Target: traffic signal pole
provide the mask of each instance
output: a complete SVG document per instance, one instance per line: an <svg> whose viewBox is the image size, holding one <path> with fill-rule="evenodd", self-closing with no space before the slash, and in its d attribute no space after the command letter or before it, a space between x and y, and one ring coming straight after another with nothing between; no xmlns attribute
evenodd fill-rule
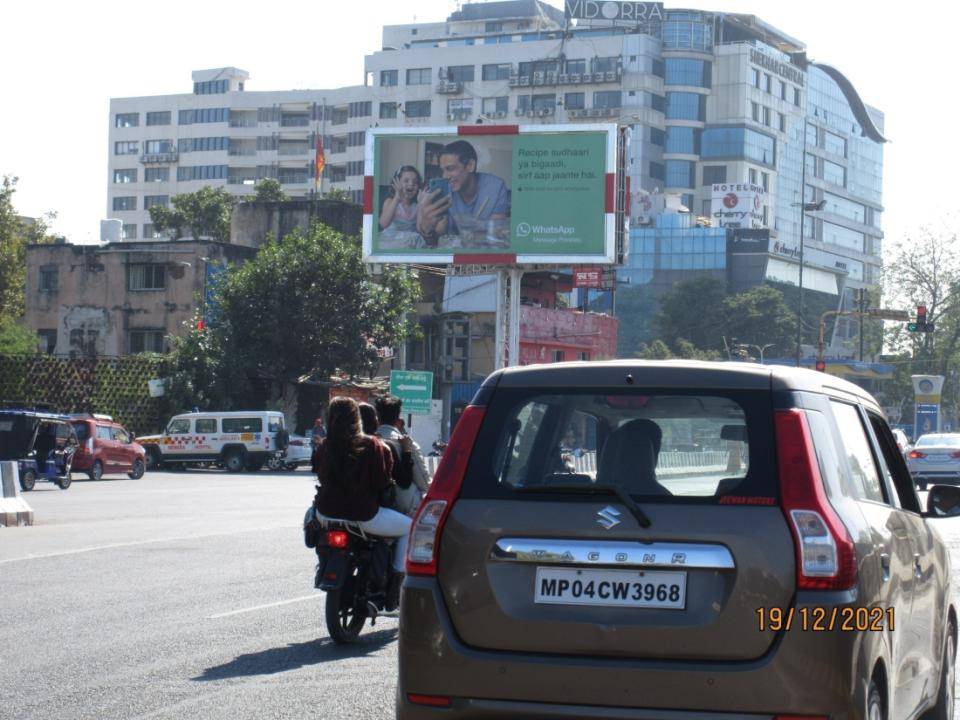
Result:
<svg viewBox="0 0 960 720"><path fill-rule="evenodd" d="M882 320L893 320L898 321L909 320L909 313L899 310L879 308L873 308L865 310L849 311L830 310L821 314L819 326L818 349L816 365L818 370L823 370L825 366L825 324L828 317L857 317L861 319L861 328L863 318L870 318ZM860 349L860 358L862 361L863 342L861 329Z"/></svg>

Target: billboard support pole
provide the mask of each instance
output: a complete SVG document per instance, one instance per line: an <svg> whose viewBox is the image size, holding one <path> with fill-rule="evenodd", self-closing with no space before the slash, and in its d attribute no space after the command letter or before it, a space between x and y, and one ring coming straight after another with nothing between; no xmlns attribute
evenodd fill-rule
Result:
<svg viewBox="0 0 960 720"><path fill-rule="evenodd" d="M520 303L520 289L522 270L513 266L512 268L501 268L497 270L497 292L495 332L496 356L496 369L519 365Z"/></svg>

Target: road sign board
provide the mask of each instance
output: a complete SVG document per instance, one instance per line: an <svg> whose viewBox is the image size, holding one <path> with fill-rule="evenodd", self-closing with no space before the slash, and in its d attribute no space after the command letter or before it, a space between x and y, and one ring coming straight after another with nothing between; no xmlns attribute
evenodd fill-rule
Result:
<svg viewBox="0 0 960 720"><path fill-rule="evenodd" d="M390 392L401 399L403 403L402 412L417 415L429 415L431 411L431 403L433 384L433 373L425 371L414 371L392 370L390 376Z"/></svg>

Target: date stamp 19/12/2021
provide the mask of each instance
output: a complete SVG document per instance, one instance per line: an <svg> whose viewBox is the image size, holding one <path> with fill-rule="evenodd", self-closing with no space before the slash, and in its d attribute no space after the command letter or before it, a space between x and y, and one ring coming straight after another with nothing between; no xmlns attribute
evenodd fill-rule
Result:
<svg viewBox="0 0 960 720"><path fill-rule="evenodd" d="M786 608L772 607L762 607L756 609L759 630L776 632L794 630L818 632L876 632L895 629L894 608L871 607L848 607L803 606Z"/></svg>

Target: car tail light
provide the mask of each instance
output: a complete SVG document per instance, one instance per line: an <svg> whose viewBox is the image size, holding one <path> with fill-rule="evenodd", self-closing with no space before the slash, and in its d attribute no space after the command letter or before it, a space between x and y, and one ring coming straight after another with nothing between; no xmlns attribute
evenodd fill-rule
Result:
<svg viewBox="0 0 960 720"><path fill-rule="evenodd" d="M916 459L925 458L926 454L922 452L916 450L912 450L907 456L911 459Z"/></svg>
<svg viewBox="0 0 960 720"><path fill-rule="evenodd" d="M349 539L348 532L341 530L334 530L326 532L327 543L330 547L342 549L348 546Z"/></svg>
<svg viewBox="0 0 960 720"><path fill-rule="evenodd" d="M782 508L794 537L797 562L797 589L848 589L857 582L857 560L853 543L847 530L827 499L805 414L800 409L780 410L775 413L775 424Z"/></svg>
<svg viewBox="0 0 960 720"><path fill-rule="evenodd" d="M86 452L89 454L93 454L94 450L94 442L92 437L88 437L86 444Z"/></svg>
<svg viewBox="0 0 960 720"><path fill-rule="evenodd" d="M405 571L410 575L435 576L437 572L437 561L439 554L439 542L444 524L460 491L471 453L485 413L485 407L472 405L467 407L458 422L441 459L433 480L412 524Z"/></svg>
<svg viewBox="0 0 960 720"><path fill-rule="evenodd" d="M290 440L289 443L290 446L301 447L304 445L303 441L299 440Z"/></svg>
<svg viewBox="0 0 960 720"><path fill-rule="evenodd" d="M960 459L960 451L956 451L952 453L951 452L951 457L955 459Z"/></svg>
<svg viewBox="0 0 960 720"><path fill-rule="evenodd" d="M408 701L413 704L437 707L451 707L451 697L443 696L425 695L408 693L407 696Z"/></svg>

